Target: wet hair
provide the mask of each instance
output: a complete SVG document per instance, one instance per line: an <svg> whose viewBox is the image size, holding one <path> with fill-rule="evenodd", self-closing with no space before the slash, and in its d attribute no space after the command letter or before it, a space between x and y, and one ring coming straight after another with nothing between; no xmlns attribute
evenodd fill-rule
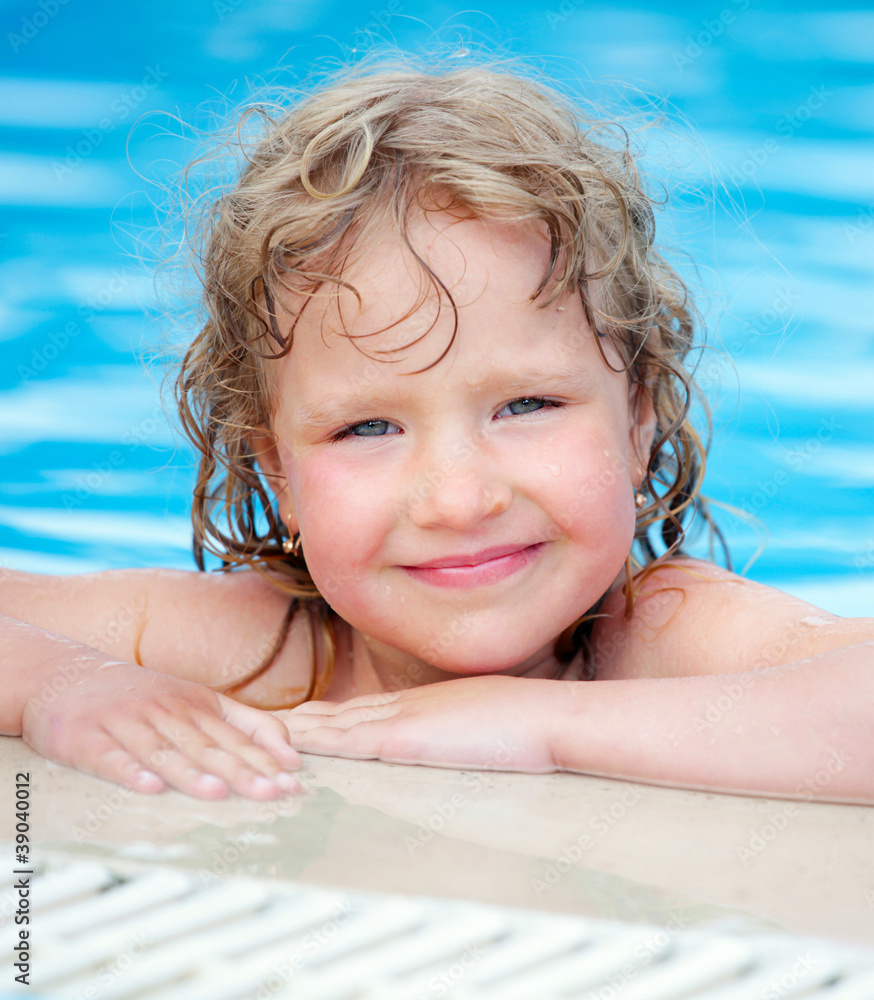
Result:
<svg viewBox="0 0 874 1000"><path fill-rule="evenodd" d="M435 73L400 66L346 70L319 89L269 113L263 108L250 111L243 134L258 117L261 136L243 144L246 162L235 187L211 203L198 252L205 322L184 357L175 387L184 428L201 455L193 502L194 554L201 569L206 551L219 556L225 569L252 566L300 601L324 602L306 568L305 555L289 556L282 548L287 534L249 441L252 429L270 427L273 408L270 363L292 350L295 323L278 319L278 305L339 289L355 291L342 275L352 259L387 233L399 236L420 264L424 281L455 308L451 293L411 245L406 228L414 212L443 209L485 219L538 224L549 237L549 262L530 298L545 306L567 292L578 293L606 364L616 368L617 357L641 400L648 393L657 419L642 488L647 502L638 509L633 562L626 591L630 614L635 586L667 558L680 552L693 514L716 530L700 492L706 448L690 422L690 407L698 392L684 362L696 336L697 315L684 282L654 247L654 201L646 192L623 128L585 116L557 91L519 75L480 65ZM567 660L586 643L593 609L580 608L580 620L560 637L556 653ZM319 619L329 629L330 612Z"/></svg>

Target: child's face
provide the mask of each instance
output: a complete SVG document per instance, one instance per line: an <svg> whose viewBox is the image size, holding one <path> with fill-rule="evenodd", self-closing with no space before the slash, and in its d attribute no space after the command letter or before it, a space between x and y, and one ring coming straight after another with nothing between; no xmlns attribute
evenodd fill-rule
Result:
<svg viewBox="0 0 874 1000"><path fill-rule="evenodd" d="M280 497L281 514L299 529L307 565L318 588L338 614L372 640L456 674L480 674L533 665L552 654L555 637L612 586L630 549L635 521L633 489L640 481L650 432L634 427L627 377L606 367L577 297L567 295L543 310L528 299L548 265L548 240L536 229L432 214L411 225L410 242L451 292L458 308L458 332L447 356L428 369L450 341L455 317L445 297L438 318L433 288L420 308L401 320L419 301L423 278L409 252L394 237L371 249L343 276L362 294L361 312L352 292L312 299L296 325L293 348L275 369L277 450L263 464L290 484ZM414 340L433 326L416 344L396 354L378 354Z"/></svg>

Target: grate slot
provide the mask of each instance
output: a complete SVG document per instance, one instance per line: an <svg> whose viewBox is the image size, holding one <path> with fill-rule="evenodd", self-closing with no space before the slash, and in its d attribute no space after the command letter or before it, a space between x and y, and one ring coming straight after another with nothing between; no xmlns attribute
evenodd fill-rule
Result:
<svg viewBox="0 0 874 1000"><path fill-rule="evenodd" d="M758 961L755 968L742 978L697 996L695 1000L761 1000L765 997L796 998L815 996L824 998L832 996L830 991L823 991L822 987L847 967L844 959L827 945L820 943L815 956L814 968L806 971L800 976L792 971L807 943L799 940L794 946L789 942L783 942L778 955L769 948L758 947Z"/></svg>
<svg viewBox="0 0 874 1000"><path fill-rule="evenodd" d="M821 990L817 1000L871 1000L874 996L874 970L869 969L849 974L850 978L843 979L832 986Z"/></svg>
<svg viewBox="0 0 874 1000"><path fill-rule="evenodd" d="M622 1000L678 1000L689 996L700 997L700 991L741 975L756 962L755 950L748 941L717 936L702 937L683 941L661 961L655 962L642 969L640 975L631 979L622 988Z"/></svg>
<svg viewBox="0 0 874 1000"><path fill-rule="evenodd" d="M39 922L40 937L54 937L74 941L85 934L98 930L101 925L131 916L141 915L145 910L184 896L192 890L192 882L188 876L172 870L157 870L109 888L77 903L73 921L66 908L49 912Z"/></svg>
<svg viewBox="0 0 874 1000"><path fill-rule="evenodd" d="M109 868L104 865L89 862L69 866L32 877L31 881L34 890L31 896L31 911L35 914L43 914L58 906L69 904L100 892L116 881L116 877ZM10 913L10 917L0 918L0 927L13 917Z"/></svg>
<svg viewBox="0 0 874 1000"><path fill-rule="evenodd" d="M511 937L490 949L488 953L478 960L463 981L470 986L488 986L497 981L529 971L533 966L544 961L551 961L592 944L595 939L591 928L581 928L563 920L555 921L545 918L526 931L523 926L516 926Z"/></svg>
<svg viewBox="0 0 874 1000"><path fill-rule="evenodd" d="M539 963L508 981L506 977L495 981L480 992L484 1000L527 1000L544 992L561 996L571 991L599 985L610 975L635 962L641 948L659 955L664 949L655 948L652 943L657 929L634 927L612 933L592 942L582 950L559 957L545 964Z"/></svg>
<svg viewBox="0 0 874 1000"><path fill-rule="evenodd" d="M233 987L227 995L235 997L246 991L233 985L240 976L239 971L245 964L242 959L235 961L233 957L267 948L284 936L301 934L336 912L336 905L331 899L315 900L304 898L293 900L280 900L255 918L216 930L210 929L183 938L147 954L132 974L127 974L103 994L102 1000L125 1000L149 991L148 996L164 999L172 996L193 997L201 984L216 971L212 988L216 1000L225 994L228 987ZM244 982L252 981L243 976Z"/></svg>
<svg viewBox="0 0 874 1000"><path fill-rule="evenodd" d="M461 913L451 918L444 914L434 916L433 922L397 940L385 939L375 943L371 950L343 963L342 967L323 968L304 968L295 985L306 1000L327 1000L336 996L357 996L365 983L371 990L388 989L399 977L407 977L403 987L416 997L434 974L463 954L466 949L479 943L493 941L507 931L507 919L492 911Z"/></svg>
<svg viewBox="0 0 874 1000"><path fill-rule="evenodd" d="M423 918L421 905L405 900L392 900L357 908L348 923L344 922L323 946L319 942L319 934L327 922L337 915L339 907L335 904L317 920L308 920L302 931L290 939L266 949L262 948L232 961L222 954L214 954L213 964L198 973L196 981L179 981L173 991L163 990L161 1000L234 1000L258 989L265 981L276 975L297 985L307 964L332 962L360 949L376 945L387 937L406 932L420 924ZM282 993L271 990L271 996L280 997ZM278 970L287 970L284 977Z"/></svg>
<svg viewBox="0 0 874 1000"><path fill-rule="evenodd" d="M269 896L267 888L245 883L240 886L227 886L169 904L138 919L134 914L120 924L108 927L97 936L89 936L85 941L67 942L54 953L39 963L38 984L47 984L106 966L119 967L119 957L128 956L138 959L158 945L183 935L196 933L208 927L214 932L218 930L214 925L244 918L268 902ZM76 982L68 988L73 992L88 991Z"/></svg>

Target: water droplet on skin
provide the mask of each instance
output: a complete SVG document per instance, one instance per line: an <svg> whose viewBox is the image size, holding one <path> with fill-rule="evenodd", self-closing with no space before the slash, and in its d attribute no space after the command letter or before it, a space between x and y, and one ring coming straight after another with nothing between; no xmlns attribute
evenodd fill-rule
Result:
<svg viewBox="0 0 874 1000"><path fill-rule="evenodd" d="M557 477L561 475L562 470L560 465L556 463L557 464L548 464L544 466L552 475Z"/></svg>
<svg viewBox="0 0 874 1000"><path fill-rule="evenodd" d="M404 595L400 595L399 597L399 601L401 604L405 603L405 597Z"/></svg>

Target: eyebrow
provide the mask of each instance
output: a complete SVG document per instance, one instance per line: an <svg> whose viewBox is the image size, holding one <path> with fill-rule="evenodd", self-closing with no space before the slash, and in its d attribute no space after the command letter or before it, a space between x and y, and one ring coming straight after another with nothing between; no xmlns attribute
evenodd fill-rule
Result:
<svg viewBox="0 0 874 1000"><path fill-rule="evenodd" d="M484 391L501 393L509 396L515 393L522 395L587 389L594 380L591 372L580 370L559 371L554 368L533 368L521 373L517 370L511 372L493 370L466 386L472 392ZM409 397L396 382L395 387L387 390L375 386L371 389L355 387L344 393L342 389L336 392L332 398L309 406L303 405L296 408L297 418L305 425L322 425L334 423L357 411L377 413L384 408L388 410Z"/></svg>

